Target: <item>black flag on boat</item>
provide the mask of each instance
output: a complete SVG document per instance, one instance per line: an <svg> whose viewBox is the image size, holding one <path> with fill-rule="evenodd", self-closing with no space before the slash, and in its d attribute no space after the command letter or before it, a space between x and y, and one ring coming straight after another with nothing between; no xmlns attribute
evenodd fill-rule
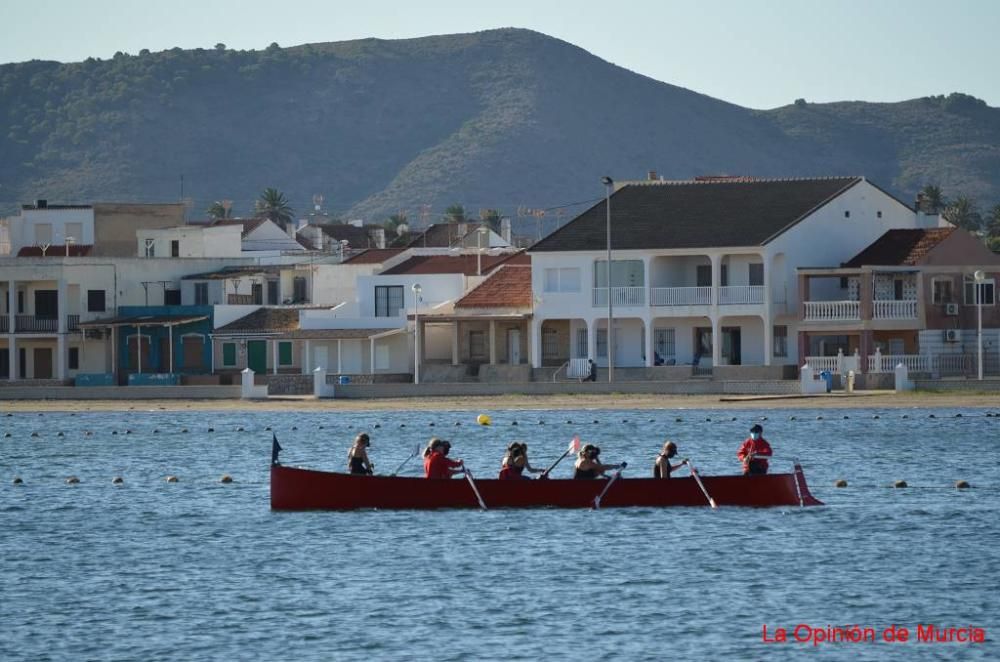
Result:
<svg viewBox="0 0 1000 662"><path fill-rule="evenodd" d="M282 449L276 437L276 433L272 433L272 465L279 465L278 456Z"/></svg>

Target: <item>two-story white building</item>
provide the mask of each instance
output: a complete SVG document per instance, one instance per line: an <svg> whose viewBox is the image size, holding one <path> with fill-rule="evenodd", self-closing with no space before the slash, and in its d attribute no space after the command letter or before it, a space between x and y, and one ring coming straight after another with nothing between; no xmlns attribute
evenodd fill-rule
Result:
<svg viewBox="0 0 1000 662"><path fill-rule="evenodd" d="M682 181L629 182L618 186L609 199L612 261L610 293L615 368L684 364L711 367L730 365L794 365L797 358L798 293L796 275L798 267L839 265L891 228L909 228L938 223L937 217L923 216L862 177L759 179L721 177ZM572 358L592 358L600 367L608 364L608 207L602 201L528 250L532 257L534 310L531 326L531 363L535 367L560 365Z"/></svg>

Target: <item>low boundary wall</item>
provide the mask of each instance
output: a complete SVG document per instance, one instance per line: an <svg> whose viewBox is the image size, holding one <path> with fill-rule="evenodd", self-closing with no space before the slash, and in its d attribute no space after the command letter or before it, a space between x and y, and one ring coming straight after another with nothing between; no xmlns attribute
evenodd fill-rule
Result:
<svg viewBox="0 0 1000 662"><path fill-rule="evenodd" d="M96 386L92 387L56 386L47 387L29 386L20 387L9 386L0 388L0 401L7 400L143 400L166 399L241 399L241 386Z"/></svg>
<svg viewBox="0 0 1000 662"><path fill-rule="evenodd" d="M335 387L335 398L356 399L381 398L522 394L530 395L631 393L642 394L687 395L720 394L782 395L798 392L799 382L749 381L739 381L725 382L704 380L665 382L621 382L610 384L606 382L556 382L488 383L468 382L464 383L380 384L355 384L339 385Z"/></svg>

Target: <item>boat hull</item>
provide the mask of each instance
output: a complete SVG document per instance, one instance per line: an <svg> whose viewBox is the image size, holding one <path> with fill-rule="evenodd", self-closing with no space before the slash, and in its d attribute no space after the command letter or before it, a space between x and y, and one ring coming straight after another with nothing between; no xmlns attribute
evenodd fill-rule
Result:
<svg viewBox="0 0 1000 662"><path fill-rule="evenodd" d="M272 465L270 479L271 510L427 509L450 508L479 508L479 503L468 481L460 476L450 479L353 475L277 465ZM532 507L593 508L595 499L607 485L606 480L519 480L477 479L475 483L487 508L527 508ZM752 476L701 476L705 488L719 506L773 507L823 505L809 493L801 467L796 465L793 473ZM707 499L692 477L667 479L629 478L621 476L600 500L600 507L637 507L708 506Z"/></svg>

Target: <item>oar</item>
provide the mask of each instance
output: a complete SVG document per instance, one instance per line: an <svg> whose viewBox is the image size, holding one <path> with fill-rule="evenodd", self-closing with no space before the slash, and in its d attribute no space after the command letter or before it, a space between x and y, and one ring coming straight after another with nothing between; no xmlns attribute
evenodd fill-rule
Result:
<svg viewBox="0 0 1000 662"><path fill-rule="evenodd" d="M464 471L466 479L467 479L475 495L482 510L487 510L487 506L482 498L471 473L467 468Z"/></svg>
<svg viewBox="0 0 1000 662"><path fill-rule="evenodd" d="M600 503L603 497L614 483L620 476L623 469L627 466L627 462L623 462L598 496L594 500L593 508L596 510L600 508Z"/></svg>
<svg viewBox="0 0 1000 662"><path fill-rule="evenodd" d="M571 453L579 451L580 441L578 436L574 436L565 452L546 469L539 475L539 479L547 479L550 472L566 457Z"/></svg>
<svg viewBox="0 0 1000 662"><path fill-rule="evenodd" d="M700 489L708 501L712 509L716 509L717 505L714 499L709 494L695 468L689 460L688 465L692 476L695 480Z"/></svg>
<svg viewBox="0 0 1000 662"><path fill-rule="evenodd" d="M389 475L392 476L396 476L401 469L415 456L420 452L420 445L418 444L410 455Z"/></svg>

